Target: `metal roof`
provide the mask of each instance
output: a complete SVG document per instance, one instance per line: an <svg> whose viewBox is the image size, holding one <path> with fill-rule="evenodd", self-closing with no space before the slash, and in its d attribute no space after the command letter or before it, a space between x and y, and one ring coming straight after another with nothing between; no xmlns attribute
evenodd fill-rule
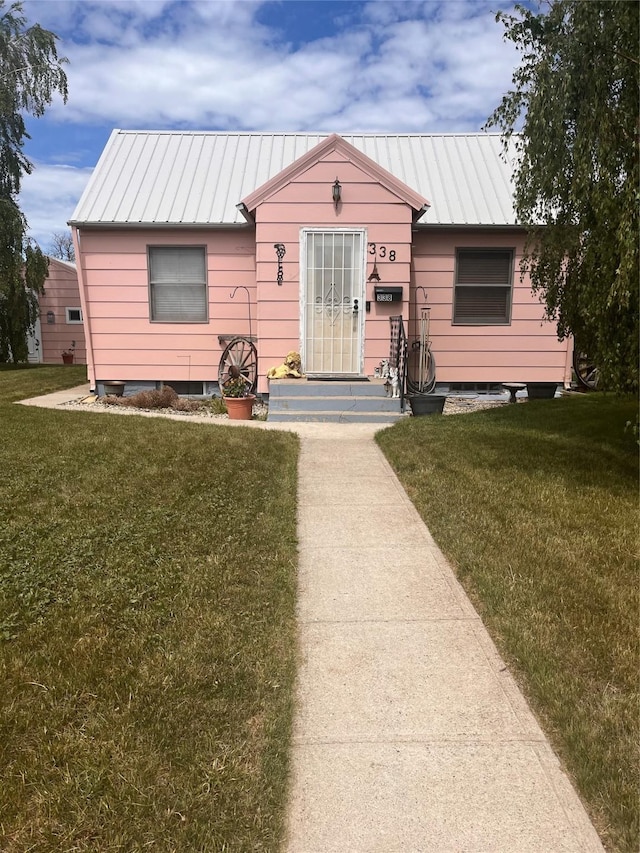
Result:
<svg viewBox="0 0 640 853"><path fill-rule="evenodd" d="M240 201L329 136L328 134L203 132L197 131L113 131L69 224L229 225L246 223L236 206ZM513 158L504 158L501 139L498 134L339 134L345 140L432 203L418 225L516 225L512 196Z"/></svg>
<svg viewBox="0 0 640 853"><path fill-rule="evenodd" d="M55 257L51 255L47 255L48 260L64 266L75 272L77 269L75 262L64 260L60 258Z"/></svg>

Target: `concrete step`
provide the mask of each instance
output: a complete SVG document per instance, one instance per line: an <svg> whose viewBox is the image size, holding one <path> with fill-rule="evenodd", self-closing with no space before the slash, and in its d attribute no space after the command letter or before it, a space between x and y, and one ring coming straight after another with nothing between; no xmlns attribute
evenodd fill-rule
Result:
<svg viewBox="0 0 640 853"><path fill-rule="evenodd" d="M329 396L335 397L371 396L386 397L385 381L380 379L348 380L343 381L327 380L310 380L304 377L299 379L269 380L269 395L271 400L275 397L312 396L324 397Z"/></svg>
<svg viewBox="0 0 640 853"><path fill-rule="evenodd" d="M378 423L382 425L391 425L408 416L400 413L381 412L327 411L326 410L285 412L281 411L274 411L269 407L268 422L298 422L355 423Z"/></svg>
<svg viewBox="0 0 640 853"><path fill-rule="evenodd" d="M284 422L297 421L371 423L391 424L402 417L399 398L392 398L388 396L384 380L376 379L321 380L304 378L300 379L270 380L269 388L269 409L268 420Z"/></svg>
<svg viewBox="0 0 640 853"><path fill-rule="evenodd" d="M270 412L277 412L316 411L323 410L369 412L400 413L400 399L381 396L308 396L296 395L291 397L279 396L269 398L269 404Z"/></svg>

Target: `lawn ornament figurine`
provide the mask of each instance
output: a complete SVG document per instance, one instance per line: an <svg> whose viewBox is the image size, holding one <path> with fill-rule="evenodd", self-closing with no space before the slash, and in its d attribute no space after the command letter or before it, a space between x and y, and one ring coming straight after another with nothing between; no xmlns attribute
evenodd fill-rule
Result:
<svg viewBox="0 0 640 853"><path fill-rule="evenodd" d="M283 364L273 367L268 370L267 377L271 379L296 378L301 378L301 358L299 353L295 351L290 351L287 355Z"/></svg>
<svg viewBox="0 0 640 853"><path fill-rule="evenodd" d="M392 389L391 398L400 398L399 389L398 368L390 368L389 373L389 377L391 384Z"/></svg>

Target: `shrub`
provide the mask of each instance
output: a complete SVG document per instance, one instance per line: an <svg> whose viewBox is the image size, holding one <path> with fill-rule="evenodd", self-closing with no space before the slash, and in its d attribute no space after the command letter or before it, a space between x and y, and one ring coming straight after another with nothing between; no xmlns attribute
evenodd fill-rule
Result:
<svg viewBox="0 0 640 853"><path fill-rule="evenodd" d="M189 399L181 397L177 397L176 401L170 406L175 410L181 412L194 412L202 409L206 406L202 401Z"/></svg>
<svg viewBox="0 0 640 853"><path fill-rule="evenodd" d="M114 405L148 409L175 408L179 398L174 389L169 386L165 386L161 389L154 389L147 391L143 391L130 396L117 397L112 395L104 397L104 402L110 405Z"/></svg>
<svg viewBox="0 0 640 853"><path fill-rule="evenodd" d="M227 408L223 398L217 397L212 397L209 406L211 410L214 414L227 414Z"/></svg>
<svg viewBox="0 0 640 853"><path fill-rule="evenodd" d="M102 401L109 405L132 407L143 409L171 409L178 412L194 412L205 409L208 404L200 400L193 400L180 397L171 386L166 385L161 389L155 389L139 392L131 396L121 397L110 395L104 397ZM212 405L213 412L226 412L226 407L218 410Z"/></svg>

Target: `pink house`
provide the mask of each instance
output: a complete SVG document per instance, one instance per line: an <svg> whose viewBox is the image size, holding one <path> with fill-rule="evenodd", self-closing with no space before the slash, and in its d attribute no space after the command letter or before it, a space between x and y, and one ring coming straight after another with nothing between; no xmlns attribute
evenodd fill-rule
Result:
<svg viewBox="0 0 640 853"><path fill-rule="evenodd" d="M75 264L50 257L48 274L44 287L44 293L39 300L40 316L29 339L29 359L30 363L62 364L62 352L73 349L74 363L86 364L86 353L84 327L77 272Z"/></svg>
<svg viewBox="0 0 640 853"><path fill-rule="evenodd" d="M304 373L322 378L370 377L390 350L390 317L402 317L410 342L418 336L420 318L428 316L431 347L435 356L437 388L447 391L498 389L504 382L570 382L571 346L557 339L554 325L544 320L543 306L519 271L525 233L516 223L511 192L511 165L502 157L500 137L486 134L430 135L319 135L284 133L135 132L115 130L70 221L74 235L82 311L85 322L89 381L100 392L105 381L125 380L128 392L169 383L179 391L206 394L216 391L220 357L230 337L251 334L258 351L258 392L268 393L267 371L293 350L301 352Z"/></svg>

